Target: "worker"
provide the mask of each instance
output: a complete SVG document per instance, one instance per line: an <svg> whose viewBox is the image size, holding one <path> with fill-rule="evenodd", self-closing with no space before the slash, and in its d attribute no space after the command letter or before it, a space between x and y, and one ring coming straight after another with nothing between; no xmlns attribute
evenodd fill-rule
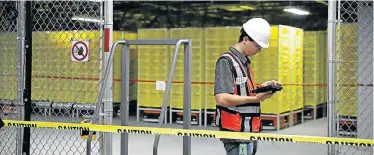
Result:
<svg viewBox="0 0 374 155"><path fill-rule="evenodd" d="M271 91L257 94L252 93L253 89L270 85L278 86L282 84L274 80L265 82L259 85L256 84L250 63L251 65L250 57L260 53L262 48L268 48L271 31L269 23L265 20L261 18L252 18L242 25L238 42L234 45L230 47L228 52L224 53L216 62L215 75L215 81L214 92L216 103L216 112L215 116L216 124L220 129L221 131L250 132L256 133L262 131L262 126L260 116L260 103L266 99L270 98L273 94ZM221 140L228 155L255 155L257 150L257 141L228 139L221 139Z"/></svg>

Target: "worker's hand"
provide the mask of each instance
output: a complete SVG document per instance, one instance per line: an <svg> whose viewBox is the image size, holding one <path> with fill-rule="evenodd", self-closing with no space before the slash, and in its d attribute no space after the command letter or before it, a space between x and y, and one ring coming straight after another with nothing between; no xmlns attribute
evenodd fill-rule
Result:
<svg viewBox="0 0 374 155"><path fill-rule="evenodd" d="M273 80L269 81L267 81L261 84L262 88L263 87L271 85L276 86L281 86L281 83L277 81Z"/></svg>
<svg viewBox="0 0 374 155"><path fill-rule="evenodd" d="M261 102L268 98L269 98L273 95L272 91L267 91L269 92L260 93L256 94L256 98L257 97L259 102Z"/></svg>

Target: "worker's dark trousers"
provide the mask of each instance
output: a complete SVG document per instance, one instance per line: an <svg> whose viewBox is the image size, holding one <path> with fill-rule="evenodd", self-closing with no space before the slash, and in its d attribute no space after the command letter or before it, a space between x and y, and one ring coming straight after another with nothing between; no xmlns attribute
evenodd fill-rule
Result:
<svg viewBox="0 0 374 155"><path fill-rule="evenodd" d="M227 155L241 155L239 154L240 152L240 143L224 143L224 147L227 153ZM247 145L247 155L255 155L257 151L257 141L253 141L255 142L246 143Z"/></svg>

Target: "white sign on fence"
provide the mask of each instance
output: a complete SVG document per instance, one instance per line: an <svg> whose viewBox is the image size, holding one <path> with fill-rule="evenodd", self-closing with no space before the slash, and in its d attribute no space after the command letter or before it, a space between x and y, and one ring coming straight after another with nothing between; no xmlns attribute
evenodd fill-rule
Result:
<svg viewBox="0 0 374 155"><path fill-rule="evenodd" d="M72 41L71 58L72 62L73 61L85 62L89 60L89 42L87 41Z"/></svg>

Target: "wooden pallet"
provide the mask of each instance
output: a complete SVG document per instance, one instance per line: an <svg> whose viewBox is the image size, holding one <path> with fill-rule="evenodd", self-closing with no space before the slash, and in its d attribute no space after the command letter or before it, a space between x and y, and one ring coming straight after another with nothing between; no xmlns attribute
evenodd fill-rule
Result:
<svg viewBox="0 0 374 155"><path fill-rule="evenodd" d="M204 112L204 118L203 123L204 121L204 127L207 127L208 125L211 126L216 126L215 123L215 114L216 110L215 112L216 109L204 109L203 114Z"/></svg>
<svg viewBox="0 0 374 155"><path fill-rule="evenodd" d="M150 122L155 123L159 122L160 115L161 111L158 109L156 110L144 110L143 112L143 116L142 120L145 122Z"/></svg>
<svg viewBox="0 0 374 155"><path fill-rule="evenodd" d="M204 117L203 109L191 109L191 125L197 125L202 126L204 120L203 116ZM169 114L170 116L170 120L169 122L175 122L177 124L184 124L183 121L183 116L184 110L182 109L174 108L170 108ZM173 123L169 123L171 124Z"/></svg>
<svg viewBox="0 0 374 155"><path fill-rule="evenodd" d="M199 113L191 113L191 125L199 125ZM177 124L181 124L185 123L183 121L183 112L177 112L176 115L176 122Z"/></svg>
<svg viewBox="0 0 374 155"><path fill-rule="evenodd" d="M356 117L348 116L341 116L338 122L339 122L337 127L338 133L340 136L349 137L356 137L357 135L357 119Z"/></svg>
<svg viewBox="0 0 374 155"><path fill-rule="evenodd" d="M262 114L261 117L263 128L265 130L278 130L295 125L300 124L304 122L303 115L303 111L304 110L300 109L292 112L287 112L280 114Z"/></svg>
<svg viewBox="0 0 374 155"><path fill-rule="evenodd" d="M293 118L293 122L290 122L291 127L292 126L304 123L304 112L302 108L300 109L298 109L292 112Z"/></svg>
<svg viewBox="0 0 374 155"><path fill-rule="evenodd" d="M287 113L279 114L263 114L261 115L262 125L264 130L279 130L289 126L289 119L290 114L288 111Z"/></svg>
<svg viewBox="0 0 374 155"><path fill-rule="evenodd" d="M327 117L327 103L323 103L321 104L320 104L316 106L305 106L304 109L304 118L307 120L315 120L320 118Z"/></svg>

